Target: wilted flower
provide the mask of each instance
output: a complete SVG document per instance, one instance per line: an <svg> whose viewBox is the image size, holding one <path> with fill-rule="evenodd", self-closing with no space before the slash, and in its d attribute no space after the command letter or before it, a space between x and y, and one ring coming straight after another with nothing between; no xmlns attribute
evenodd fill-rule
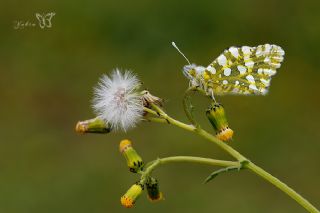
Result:
<svg viewBox="0 0 320 213"><path fill-rule="evenodd" d="M153 95L147 90L144 90L140 93L142 94L142 98L143 104L144 106L149 108L150 106L150 104L155 104L159 106L162 106L163 102L164 101L160 98Z"/></svg>
<svg viewBox="0 0 320 213"><path fill-rule="evenodd" d="M141 98L141 94L138 90L140 83L137 77L129 71L124 71L126 72L122 73L117 69L112 72L111 76L103 75L97 87L95 87L94 92L93 107L96 114L106 122L110 124L113 129L121 129L125 131L133 127L142 119L143 113L143 104Z"/></svg>
<svg viewBox="0 0 320 213"><path fill-rule="evenodd" d="M159 201L163 199L163 196L161 191L160 193L159 187L158 180L152 177L149 177L146 183L147 192L149 200L153 202Z"/></svg>
<svg viewBox="0 0 320 213"><path fill-rule="evenodd" d="M98 117L95 118L83 121L79 121L76 125L76 129L75 127L76 132L84 134L85 133L109 133L111 130L110 125Z"/></svg>

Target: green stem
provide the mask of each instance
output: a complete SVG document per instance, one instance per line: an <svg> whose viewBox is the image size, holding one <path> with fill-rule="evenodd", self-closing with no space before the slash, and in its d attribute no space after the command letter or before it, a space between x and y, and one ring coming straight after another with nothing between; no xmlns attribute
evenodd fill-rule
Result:
<svg viewBox="0 0 320 213"><path fill-rule="evenodd" d="M179 127L196 133L214 143L227 152L234 157L239 161L243 161L248 160L237 151L230 146L225 143L209 133L204 130L200 128L196 128L192 125L188 125L181 122L172 118L165 113L162 109L155 105L152 105L153 108L159 113L160 117L162 117L168 121L169 123Z"/></svg>
<svg viewBox="0 0 320 213"><path fill-rule="evenodd" d="M161 117L167 120L169 123L181 128L195 133L207 139L211 142L214 143L227 152L236 159L241 162L244 161L249 161L244 167L249 169L269 182L275 186L288 195L303 207L307 210L312 213L320 213L320 211L315 208L312 204L299 194L291 188L284 183L261 168L257 166L226 143L221 141L211 134L200 128L195 128L194 126L185 124L172 118L165 113L162 109L155 105L152 105L153 109L157 111L157 114Z"/></svg>
<svg viewBox="0 0 320 213"><path fill-rule="evenodd" d="M245 166L245 167L249 169L272 184L281 190L293 199L307 210L312 213L319 213L319 210L314 206L307 200L295 191L290 187L281 181L277 178L273 176L258 166L251 162L250 163Z"/></svg>
<svg viewBox="0 0 320 213"><path fill-rule="evenodd" d="M165 119L161 118L157 118L156 116L156 118L152 117L148 118L144 118L144 121L154 122L161 123L168 123Z"/></svg>
<svg viewBox="0 0 320 213"><path fill-rule="evenodd" d="M197 127L198 125L194 118L192 113L193 107L190 101L191 95L191 93L195 91L196 89L192 87L190 88L188 88L185 93L183 100L183 105L185 113L187 117L192 124Z"/></svg>
<svg viewBox="0 0 320 213"><path fill-rule="evenodd" d="M146 181L146 177L150 175L153 171L154 169L160 165L162 165L170 163L175 163L182 162L193 163L209 165L214 166L230 167L231 166L240 166L240 162L229 161L219 160L207 158L198 157L190 156L174 156L172 157L160 158L154 161L153 160L150 164L146 164L148 165L146 169L143 173L141 177L142 182Z"/></svg>

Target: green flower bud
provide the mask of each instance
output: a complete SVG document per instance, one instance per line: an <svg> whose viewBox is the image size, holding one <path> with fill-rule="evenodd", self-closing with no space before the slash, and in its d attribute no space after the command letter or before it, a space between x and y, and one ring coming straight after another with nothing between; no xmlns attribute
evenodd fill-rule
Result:
<svg viewBox="0 0 320 213"><path fill-rule="evenodd" d="M76 129L76 132L84 134L85 133L109 133L111 130L111 126L98 117L95 118L83 121L79 121L76 126L75 131Z"/></svg>
<svg viewBox="0 0 320 213"><path fill-rule="evenodd" d="M153 178L154 177L149 177L146 183L146 187L148 195L149 200L153 202L159 201L163 199L163 196L159 189L159 185L157 179Z"/></svg>
<svg viewBox="0 0 320 213"><path fill-rule="evenodd" d="M131 141L127 140L123 140L120 142L119 149L121 153L122 153L126 160L130 171L134 173L136 173L141 170L143 169L144 164L142 159L135 150L132 146L132 145Z"/></svg>
<svg viewBox="0 0 320 213"><path fill-rule="evenodd" d="M225 113L224 109L222 105L218 103L212 103L212 104L206 112L206 114L210 122L214 128L216 132L216 137L221 140L223 141L227 141L231 139L233 135L233 130L229 128L229 126Z"/></svg>
<svg viewBox="0 0 320 213"><path fill-rule="evenodd" d="M144 188L142 184L138 182L130 187L128 191L122 196L120 200L122 205L127 208L131 208L135 205L134 204L138 198L141 194Z"/></svg>

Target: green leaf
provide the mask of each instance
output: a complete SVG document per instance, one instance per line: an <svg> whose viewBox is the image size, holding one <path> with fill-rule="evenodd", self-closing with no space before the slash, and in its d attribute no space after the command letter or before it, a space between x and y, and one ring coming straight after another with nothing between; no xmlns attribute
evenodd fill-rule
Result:
<svg viewBox="0 0 320 213"><path fill-rule="evenodd" d="M207 183L212 180L220 174L223 173L231 171L240 171L240 170L245 168L245 166L250 162L247 160L243 160L245 161L241 161L239 166L233 166L222 168L218 170L217 170L212 173L205 179L204 183Z"/></svg>
<svg viewBox="0 0 320 213"><path fill-rule="evenodd" d="M212 173L205 179L204 183L207 183L212 180L220 174L223 173L231 171L239 170L238 171L242 168L238 166L232 166L230 167L222 168L218 170L217 170Z"/></svg>

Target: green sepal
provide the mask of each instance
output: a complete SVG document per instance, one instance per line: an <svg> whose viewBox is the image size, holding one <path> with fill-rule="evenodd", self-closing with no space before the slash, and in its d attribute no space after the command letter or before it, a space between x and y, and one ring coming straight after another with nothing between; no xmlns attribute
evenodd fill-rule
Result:
<svg viewBox="0 0 320 213"><path fill-rule="evenodd" d="M105 134L111 132L112 129L110 125L98 117L95 118L83 121L79 121L76 126L76 131L80 133L96 133Z"/></svg>
<svg viewBox="0 0 320 213"><path fill-rule="evenodd" d="M226 116L225 111L222 105L218 103L212 103L210 107L207 109L206 113L207 117L212 125L216 132L218 132L227 127L228 127L228 122Z"/></svg>
<svg viewBox="0 0 320 213"><path fill-rule="evenodd" d="M131 172L136 173L141 170L143 169L144 163L142 159L135 150L134 148L130 147L122 153L126 159L128 167Z"/></svg>

